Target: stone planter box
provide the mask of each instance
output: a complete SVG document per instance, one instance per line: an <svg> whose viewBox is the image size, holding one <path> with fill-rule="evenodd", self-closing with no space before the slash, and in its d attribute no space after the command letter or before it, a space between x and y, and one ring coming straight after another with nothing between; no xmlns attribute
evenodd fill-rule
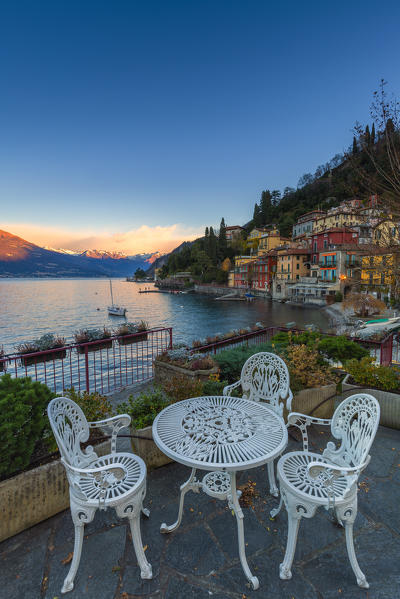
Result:
<svg viewBox="0 0 400 599"><path fill-rule="evenodd" d="M172 460L162 453L153 441L152 426L141 429L133 429L131 426L131 434L138 437L131 437L131 443L133 452L144 460L148 470L154 469L172 462ZM143 438L136 438L141 437Z"/></svg>
<svg viewBox="0 0 400 599"><path fill-rule="evenodd" d="M0 542L68 508L69 504L69 487L64 466L57 460L22 473L0 482ZM95 446L96 454L105 456L110 450L110 442L106 441Z"/></svg>
<svg viewBox="0 0 400 599"><path fill-rule="evenodd" d="M331 384L320 387L302 390L293 396L291 412L298 412L315 417L327 419L331 418L333 415L335 407L336 383Z"/></svg>
<svg viewBox="0 0 400 599"><path fill-rule="evenodd" d="M88 352L88 353L103 349L110 348L112 348L112 344L113 344L112 340L107 340L103 341L99 340L96 344L88 345L87 344ZM85 349L86 345L79 345L77 348L78 353L83 354L85 354Z"/></svg>
<svg viewBox="0 0 400 599"><path fill-rule="evenodd" d="M400 395L395 393L371 388L363 387L345 382L350 378L347 374L342 384L343 393L341 397L345 398L357 393L367 393L375 397L379 402L381 411L380 416L380 425L396 429L400 429Z"/></svg>
<svg viewBox="0 0 400 599"><path fill-rule="evenodd" d="M154 360L154 379L156 383L161 384L172 379L174 376L184 376L192 380L196 380L207 381L211 374L215 374L219 372L218 366L208 370L201 370L193 371L165 362L158 360Z"/></svg>

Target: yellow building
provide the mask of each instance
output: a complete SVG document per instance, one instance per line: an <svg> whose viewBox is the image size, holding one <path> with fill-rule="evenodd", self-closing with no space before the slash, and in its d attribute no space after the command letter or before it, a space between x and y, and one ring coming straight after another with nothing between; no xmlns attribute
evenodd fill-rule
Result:
<svg viewBox="0 0 400 599"><path fill-rule="evenodd" d="M261 237L271 230L265 227L257 227L253 229L252 229L249 234L246 241L246 247L249 249L253 250L257 250Z"/></svg>
<svg viewBox="0 0 400 599"><path fill-rule="evenodd" d="M368 286L381 287L389 287L393 284L394 280L393 263L394 257L392 253L388 253L387 250L379 250L378 248L374 251L374 255L363 255L361 263L361 284Z"/></svg>
<svg viewBox="0 0 400 599"><path fill-rule="evenodd" d="M331 210L327 214L316 219L313 232L320 232L326 229L337 227L350 227L365 224L365 217L356 212L347 210L336 210L338 211Z"/></svg>
<svg viewBox="0 0 400 599"><path fill-rule="evenodd" d="M262 255L279 246L286 241L288 241L286 238L282 238L277 228L272 230L265 233L259 238L258 249L258 256Z"/></svg>
<svg viewBox="0 0 400 599"><path fill-rule="evenodd" d="M277 249L277 262L276 279L278 280L295 281L300 279L300 277L305 277L309 275L310 263L310 250L303 248L285 248L283 249Z"/></svg>

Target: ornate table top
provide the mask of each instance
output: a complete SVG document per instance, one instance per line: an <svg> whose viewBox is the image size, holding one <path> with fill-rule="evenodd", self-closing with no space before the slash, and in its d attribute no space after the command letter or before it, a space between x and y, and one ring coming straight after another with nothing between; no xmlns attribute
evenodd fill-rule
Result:
<svg viewBox="0 0 400 599"><path fill-rule="evenodd" d="M153 440L164 454L176 461L191 467L207 470L239 471L264 464L279 455L286 446L288 441L287 430L283 419L269 408L261 403L240 398L223 396L190 398L171 405L160 412L153 423Z"/></svg>

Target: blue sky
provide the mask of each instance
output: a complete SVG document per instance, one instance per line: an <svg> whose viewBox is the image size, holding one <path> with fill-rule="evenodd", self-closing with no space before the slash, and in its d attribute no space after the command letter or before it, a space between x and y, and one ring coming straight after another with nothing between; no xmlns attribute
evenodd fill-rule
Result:
<svg viewBox="0 0 400 599"><path fill-rule="evenodd" d="M271 2L255 0L167 1L3 1L0 8L0 49L1 71L0 108L0 170L1 226L37 242L75 246L94 244L134 251L166 248L203 230L205 225L218 224L223 215L228 224L241 224L249 219L262 190L295 186L303 172L312 172L351 142L351 129L356 120L367 122L372 93L383 76L396 94L400 94L398 26L400 7L397 2Z"/></svg>

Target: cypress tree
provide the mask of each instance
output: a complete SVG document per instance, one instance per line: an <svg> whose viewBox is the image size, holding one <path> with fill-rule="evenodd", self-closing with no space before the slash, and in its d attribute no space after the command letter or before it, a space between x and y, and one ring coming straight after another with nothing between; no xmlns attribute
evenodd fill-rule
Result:
<svg viewBox="0 0 400 599"><path fill-rule="evenodd" d="M261 223L262 219L261 212L259 205L256 203L254 207L253 218L253 225L254 227L258 227L261 226L262 222Z"/></svg>
<svg viewBox="0 0 400 599"><path fill-rule="evenodd" d="M365 142L367 146L369 146L371 141L371 137L369 127L367 123L365 131Z"/></svg>
<svg viewBox="0 0 400 599"><path fill-rule="evenodd" d="M267 190L262 192L261 196L260 205L261 216L262 224L268 224L271 219L271 206L272 208L271 199L271 194L269 190Z"/></svg>
<svg viewBox="0 0 400 599"><path fill-rule="evenodd" d="M208 254L212 262L213 266L215 266L217 262L217 239L214 233L213 227L210 227L209 232L209 243Z"/></svg>
<svg viewBox="0 0 400 599"><path fill-rule="evenodd" d="M375 125L373 122L370 137L371 145L374 145L375 143Z"/></svg>
<svg viewBox="0 0 400 599"><path fill-rule="evenodd" d="M358 146L356 137L354 135L353 139L352 150L352 154L354 155L358 153Z"/></svg>
<svg viewBox="0 0 400 599"><path fill-rule="evenodd" d="M221 220L220 227L218 241L218 251L220 258L221 259L225 258L226 254L227 247L226 228L225 222L223 216Z"/></svg>

